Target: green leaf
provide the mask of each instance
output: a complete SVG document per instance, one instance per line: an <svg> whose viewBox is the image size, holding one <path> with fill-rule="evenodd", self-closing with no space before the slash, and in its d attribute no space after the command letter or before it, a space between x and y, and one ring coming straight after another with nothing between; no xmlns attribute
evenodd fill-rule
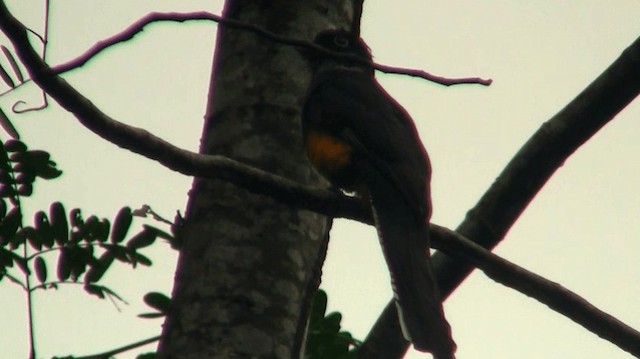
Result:
<svg viewBox="0 0 640 359"><path fill-rule="evenodd" d="M46 264L44 260L41 256L37 256L39 257L36 257L34 263L34 267L36 275L37 278L40 283L45 283L47 279L47 268Z"/></svg>
<svg viewBox="0 0 640 359"><path fill-rule="evenodd" d="M43 211L38 211L34 216L34 226L40 238L40 241L44 247L49 248L53 247L54 243L54 239L53 232L47 216Z"/></svg>
<svg viewBox="0 0 640 359"><path fill-rule="evenodd" d="M167 314L169 310L171 302L171 299L163 293L155 292L150 292L144 295L143 300L147 305L154 309L158 310L160 313Z"/></svg>
<svg viewBox="0 0 640 359"><path fill-rule="evenodd" d="M112 227L111 236L111 242L115 244L123 241L131 225L133 217L131 207L122 207L116 216L114 223Z"/></svg>
<svg viewBox="0 0 640 359"><path fill-rule="evenodd" d="M310 328L313 328L319 325L324 317L326 312L327 302L327 295L325 291L319 288L314 297L311 308L309 323Z"/></svg>
<svg viewBox="0 0 640 359"><path fill-rule="evenodd" d="M340 313L338 312L333 312L327 315L326 315L322 323L321 322L321 327L323 331L327 331L335 333L338 333L340 329L340 324L342 317Z"/></svg>

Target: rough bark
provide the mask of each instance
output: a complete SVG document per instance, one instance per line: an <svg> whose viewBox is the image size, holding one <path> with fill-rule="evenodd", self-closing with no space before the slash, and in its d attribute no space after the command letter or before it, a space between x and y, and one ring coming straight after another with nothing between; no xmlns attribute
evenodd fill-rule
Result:
<svg viewBox="0 0 640 359"><path fill-rule="evenodd" d="M192 188L182 235L184 243L180 256L174 285L172 308L165 324L159 351L160 358L296 358L301 350L310 300L319 284L321 267L325 254L330 222L326 217L279 203L268 196L257 195L223 181L196 179ZM224 155L300 182L321 185L321 180L310 168L303 152L299 129L300 111L309 76L308 66L293 47L274 43L250 33L221 26L219 30L200 153ZM322 29L348 26L351 16L350 1L253 1L237 0L226 3L225 16L257 25L271 32L309 40Z"/></svg>

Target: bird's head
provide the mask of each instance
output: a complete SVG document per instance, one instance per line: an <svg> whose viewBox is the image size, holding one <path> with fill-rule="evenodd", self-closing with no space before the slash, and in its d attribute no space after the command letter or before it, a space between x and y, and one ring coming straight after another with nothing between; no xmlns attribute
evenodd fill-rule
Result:
<svg viewBox="0 0 640 359"><path fill-rule="evenodd" d="M324 31L315 36L313 43L331 52L332 53L325 53L306 48L301 51L315 69L323 64L330 63L348 67L358 67L371 69L372 56L369 48L361 38L347 31L338 29L333 29ZM340 57L339 54L352 55L351 57Z"/></svg>

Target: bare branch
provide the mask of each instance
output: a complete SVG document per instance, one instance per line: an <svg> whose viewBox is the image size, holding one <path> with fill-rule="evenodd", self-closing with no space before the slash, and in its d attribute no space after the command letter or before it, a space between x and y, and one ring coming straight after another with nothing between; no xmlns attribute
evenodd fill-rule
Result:
<svg viewBox="0 0 640 359"><path fill-rule="evenodd" d="M143 31L146 26L153 23L163 21L181 22L190 21L213 21L228 27L246 30L272 41L305 49L329 56L340 57L345 57L355 61L368 61L354 56L330 51L304 40L284 37L265 30L257 26L206 12L177 13L162 13L156 12L150 13L132 24L120 33L98 42L83 54L68 62L52 67L53 72L59 74L82 66L105 49L118 43L130 40ZM490 85L492 81L479 78L463 78L459 79L447 78L430 74L422 70L400 68L376 64L372 64L374 68L385 73L400 74L422 78L446 86L461 84L473 84Z"/></svg>
<svg viewBox="0 0 640 359"><path fill-rule="evenodd" d="M374 67L381 72L392 74L400 74L424 79L444 86L448 86L464 84L478 84L488 86L494 81L491 79L484 79L476 77L460 78L448 78L431 74L423 70L410 69L406 68L394 67L379 64L375 64Z"/></svg>
<svg viewBox="0 0 640 359"><path fill-rule="evenodd" d="M576 294L564 288L560 285L544 278L488 251L479 245L455 232L437 225L431 225L431 231L434 247L459 259L463 259L480 269L489 277L502 284L538 300L557 312L571 319L602 338L611 342L635 356L640 357L640 333L622 322L597 308Z"/></svg>

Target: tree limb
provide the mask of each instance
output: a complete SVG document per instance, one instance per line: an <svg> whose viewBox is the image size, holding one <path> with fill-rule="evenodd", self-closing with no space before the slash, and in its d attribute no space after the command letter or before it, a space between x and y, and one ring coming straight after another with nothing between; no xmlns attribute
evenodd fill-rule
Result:
<svg viewBox="0 0 640 359"><path fill-rule="evenodd" d="M263 29L257 26L206 12L205 11L185 13L168 13L152 12L138 20L121 32L103 40L99 41L84 53L76 58L65 63L52 67L52 71L57 74L63 73L82 66L102 51L118 43L130 40L143 31L146 26L155 22L166 21L178 22L207 20L216 22L228 27L246 30L274 42L307 49L322 54L341 58L345 57L355 61L359 61L363 59L340 53L329 51L324 48L303 40L281 36ZM446 86L461 84L478 84L487 86L491 84L492 80L475 77L463 78L448 78L431 74L422 70L410 69L377 64L373 64L374 68L382 72L396 74L400 74L422 78Z"/></svg>
<svg viewBox="0 0 640 359"><path fill-rule="evenodd" d="M488 249L492 249L504 238L507 232L537 193L560 166L566 161L568 157L627 106L640 92L640 38L632 43L606 70L561 111L548 121L527 141L476 205L469 211L466 219L455 231ZM438 273L439 285L445 299L471 272L474 268L465 261L450 257L442 253L436 253L433 258L434 267ZM395 306L391 300L369 334L370 338L379 338L376 332L383 332L397 320ZM397 345L397 338L389 338L388 345ZM615 344L625 348L623 344L616 341ZM396 332L396 336L400 337L402 333ZM371 344L377 346L383 344ZM404 342L405 347L409 344Z"/></svg>

